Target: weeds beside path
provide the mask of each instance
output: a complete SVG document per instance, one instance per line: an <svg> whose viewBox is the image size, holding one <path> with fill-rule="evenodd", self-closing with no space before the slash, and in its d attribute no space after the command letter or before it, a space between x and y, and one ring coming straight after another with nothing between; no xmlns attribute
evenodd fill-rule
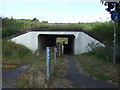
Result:
<svg viewBox="0 0 120 90"><path fill-rule="evenodd" d="M37 58L37 59L33 65L21 75L21 76L17 81L15 84L17 87L18 88L60 88L65 86L66 88L66 85L64 84L69 83L65 80L63 79L65 78L63 78L65 74L65 64L66 60L63 60L66 58L62 57L57 57L57 61L55 66L53 62L51 63L52 67L52 75L50 80L48 81L47 82L45 78L46 74L46 62L44 54L43 56L37 56L40 58Z"/></svg>

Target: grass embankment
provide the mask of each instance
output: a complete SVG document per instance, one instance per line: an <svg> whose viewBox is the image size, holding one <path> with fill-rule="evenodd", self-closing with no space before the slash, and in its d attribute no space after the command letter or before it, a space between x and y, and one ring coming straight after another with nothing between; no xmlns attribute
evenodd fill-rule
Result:
<svg viewBox="0 0 120 90"><path fill-rule="evenodd" d="M78 62L80 66L83 70L84 71L88 74L96 78L101 80L105 80L111 82L119 84L118 83L120 84L118 81L119 81L119 76L120 70L119 72L120 65L118 60L116 65L115 65L111 62L113 62L112 59L113 59L112 54L110 49L106 48L97 48L91 52L89 52L89 53L76 56L77 62Z"/></svg>
<svg viewBox="0 0 120 90"><path fill-rule="evenodd" d="M2 68L4 69L8 69L17 67L17 66L25 64L32 61L34 55L33 54L27 47L17 44L13 43L15 42L9 41L7 39L3 39L2 42L2 65L3 63Z"/></svg>
<svg viewBox="0 0 120 90"><path fill-rule="evenodd" d="M7 18L3 18L2 21L2 36L3 38L10 37L11 36L19 33L29 29L36 28L39 26L39 21L37 20L23 19L16 19L10 18L12 19Z"/></svg>
<svg viewBox="0 0 120 90"><path fill-rule="evenodd" d="M4 38L9 37L15 34L17 34L21 32L25 31L29 29L39 29L43 28L48 29L82 29L93 34L99 38L104 42L110 45L111 47L113 44L113 35L114 27L113 29L114 24L113 21L105 22L104 23L100 22L86 23L72 23L66 24L56 23L52 24L44 22L40 22L36 19L31 20L29 19L16 19L10 18L12 19L6 18L2 18L2 37ZM120 45L120 41L119 43L120 37L120 33L118 29L118 26L117 29L117 44Z"/></svg>

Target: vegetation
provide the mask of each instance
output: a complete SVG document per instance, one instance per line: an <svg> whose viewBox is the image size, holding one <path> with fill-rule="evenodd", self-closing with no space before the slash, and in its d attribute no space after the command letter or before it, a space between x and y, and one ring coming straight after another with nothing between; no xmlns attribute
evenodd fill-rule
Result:
<svg viewBox="0 0 120 90"><path fill-rule="evenodd" d="M98 56L86 54L82 54L84 55L80 55L76 56L77 61L79 64L81 68L84 72L85 73L96 78L96 79L103 80L114 83L117 83L118 85L118 78L119 80L118 74L120 66L120 65L114 65L110 62L113 62L108 60L111 58L107 59L102 59L105 57L101 58L99 57L98 59Z"/></svg>
<svg viewBox="0 0 120 90"><path fill-rule="evenodd" d="M46 65L45 54L41 55L35 57L35 62L29 69L24 72L14 85L16 85L16 87L21 88L46 88L50 87L48 88L52 87L50 88L54 87L52 85L54 81L55 80L59 77L60 79L64 74L63 69L64 71L64 65L62 64L65 64L64 58L63 57L59 57L57 60L57 65L56 63L55 67L53 63L54 59L52 59L52 75L51 79L47 82L46 81L46 76L45 78L46 74Z"/></svg>
<svg viewBox="0 0 120 90"><path fill-rule="evenodd" d="M97 58L99 58L104 62L113 63L113 49L112 48L104 47L106 48L102 47L99 47L95 49L90 52L87 53L88 55L93 56ZM120 57L117 53L116 58L116 63L119 64L120 64Z"/></svg>
<svg viewBox="0 0 120 90"><path fill-rule="evenodd" d="M39 23L39 21L38 20L34 18L33 20L27 19L16 19L10 18L12 19L7 18L3 18L2 21L2 36L3 38L8 37L10 37L12 35L17 34L25 30L28 30L29 29L38 27Z"/></svg>
<svg viewBox="0 0 120 90"><path fill-rule="evenodd" d="M113 21L106 22L102 23L103 22L86 23L79 23L81 22L77 23L69 24L70 23L66 24L63 24L59 23L51 24L46 21L39 22L39 20L35 18L33 20L27 19L17 19L9 18L11 19L7 18L2 18L2 36L3 38L7 37L11 37L10 36L24 31L30 29L37 29L41 28L50 29L80 29L84 30L93 34L99 38L104 42L109 45L113 45L113 31L114 27L113 29L114 24ZM120 45L119 38L120 40L120 33L117 28L117 44ZM119 26L119 22L118 25L116 26Z"/></svg>
<svg viewBox="0 0 120 90"><path fill-rule="evenodd" d="M80 65L83 69L91 75L96 77L98 79L106 80L111 81L117 83L118 77L118 69L120 61L120 56L118 53L117 60L117 65L113 65L112 62L113 54L112 56L113 37L113 28L114 24L113 21L105 22L104 23L100 22L88 23L84 23L66 24L58 24L60 23L51 24L46 21L38 22L40 21L36 18L35 18L32 20L28 19L24 19L2 18L2 56L3 66L2 68L6 69L10 68L14 68L22 64L24 64L32 61L33 59L35 62L19 79L15 85L18 87L49 87L49 83L54 83L51 81L47 83L45 81L45 55L36 56L36 55L32 53L29 49L24 46L17 44L8 40L7 38L13 35L18 34L29 29L37 29L41 28L54 29L82 29L88 32L93 34L104 41L108 46L105 48L101 47L97 48L90 52L89 53L77 56L75 57L77 58ZM59 61L58 59L58 63L53 70L55 71L52 73L54 78L50 79L54 81L58 76L64 76L64 66L63 68L64 59L62 58L61 57ZM117 28L117 47L120 47L120 41L119 43L120 37L120 33L118 27ZM67 41L66 39L63 41ZM58 41L60 41L59 38ZM119 27L119 22L118 25Z"/></svg>
<svg viewBox="0 0 120 90"><path fill-rule="evenodd" d="M96 78L96 79L105 80L109 82L117 83L118 85L119 81L119 77L118 73L119 75L120 61L120 57L119 53L120 51L117 51L116 58L116 65L113 65L113 48L107 46L103 47L99 46L99 44L96 44L92 42L90 43L88 43L87 47L89 52L86 53L81 55L76 56L77 61L79 64L79 66L84 70L82 71L86 71L83 73L87 73L87 74L92 76ZM91 50L92 48L92 52Z"/></svg>
<svg viewBox="0 0 120 90"><path fill-rule="evenodd" d="M34 57L34 64L25 71L19 78L16 83L14 83L16 87L21 88L43 88L45 85L45 73L46 69L45 71L46 61L45 63L46 59L45 61L45 55L43 54L44 55L39 55Z"/></svg>
<svg viewBox="0 0 120 90"><path fill-rule="evenodd" d="M2 59L3 67L2 68L6 69L10 68L14 68L19 65L24 64L28 62L32 61L33 55L33 54L29 49L24 46L17 44L16 44L13 42L6 40L8 39L3 39L2 42L2 50L3 48L2 53Z"/></svg>

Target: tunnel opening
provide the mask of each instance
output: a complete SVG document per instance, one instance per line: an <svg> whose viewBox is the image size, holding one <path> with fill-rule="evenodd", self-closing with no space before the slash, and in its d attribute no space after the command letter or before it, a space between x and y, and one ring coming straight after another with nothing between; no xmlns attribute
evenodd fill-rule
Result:
<svg viewBox="0 0 120 90"><path fill-rule="evenodd" d="M68 41L63 43L62 43L64 47L64 49L63 50L65 51L63 51L65 55L66 54L74 54L74 50L75 46L74 48L75 44L74 46L75 42L75 36L73 35L58 35L54 34L56 35L43 34L39 34L38 37L38 49L40 53L41 53L46 50L46 47L55 47L57 45L58 39L63 38L64 38Z"/></svg>

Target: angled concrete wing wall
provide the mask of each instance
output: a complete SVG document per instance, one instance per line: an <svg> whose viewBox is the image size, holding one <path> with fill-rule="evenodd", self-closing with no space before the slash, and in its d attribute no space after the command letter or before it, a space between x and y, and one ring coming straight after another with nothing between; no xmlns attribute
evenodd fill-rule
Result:
<svg viewBox="0 0 120 90"><path fill-rule="evenodd" d="M57 32L59 31L31 31L29 32L13 38L11 40L19 44L20 44L24 45L30 49L34 52L38 49L38 37L40 34L45 35L43 34L48 35L69 35L67 36L72 35L76 36L75 37L74 44L73 42L74 46L73 44L74 48L73 46L74 52L74 54L80 54L84 53L88 51L87 45L89 44L87 43L95 42L93 43L98 43L102 46L103 46L105 45L101 43L97 40L83 32L79 32L78 30L78 32L74 32L73 30L73 32L65 31L66 32L62 31Z"/></svg>
<svg viewBox="0 0 120 90"><path fill-rule="evenodd" d="M94 45L101 46L105 47L105 45L92 37L88 35L83 32L81 32L82 36L82 43L81 43L82 45L81 49L81 53L84 53L92 50L88 44L92 44L93 42ZM92 46L93 48L95 47L93 46Z"/></svg>

